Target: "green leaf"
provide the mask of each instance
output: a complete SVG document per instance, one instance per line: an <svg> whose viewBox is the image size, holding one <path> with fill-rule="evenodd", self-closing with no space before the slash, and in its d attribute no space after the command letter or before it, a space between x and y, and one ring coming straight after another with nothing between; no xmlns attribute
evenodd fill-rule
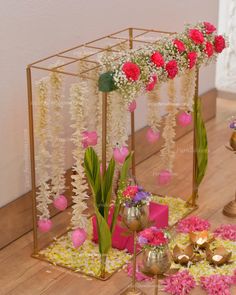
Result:
<svg viewBox="0 0 236 295"><path fill-rule="evenodd" d="M119 183L118 192L121 188L121 187L126 180L127 180L128 176L128 172L131 164L133 152L131 152L126 158L124 163L121 169ZM116 199L114 211L112 219L111 228L111 233L113 233L115 226L117 218L119 214L120 208L120 202L118 197L117 195Z"/></svg>
<svg viewBox="0 0 236 295"><path fill-rule="evenodd" d="M115 162L113 158L112 158L109 163L107 170L104 173L102 183L102 193L103 203L105 207L104 210L104 216L107 221L108 219L108 217L110 204L112 192L112 187L114 174L115 168Z"/></svg>
<svg viewBox="0 0 236 295"><path fill-rule="evenodd" d="M114 73L110 71L107 72L102 74L101 74L98 81L98 86L100 91L105 92L110 92L117 89L117 88L114 82L113 77Z"/></svg>
<svg viewBox="0 0 236 295"><path fill-rule="evenodd" d="M99 250L100 254L107 254L111 247L112 243L111 234L110 229L105 219L104 218L96 208L95 207L95 211L97 222L97 226L99 242Z"/></svg>
<svg viewBox="0 0 236 295"><path fill-rule="evenodd" d="M195 108L195 118L196 138L196 145L197 161L196 182L198 186L199 186L205 174L207 166L208 160L208 150L207 135L205 125L201 115L201 103L199 99L198 98Z"/></svg>

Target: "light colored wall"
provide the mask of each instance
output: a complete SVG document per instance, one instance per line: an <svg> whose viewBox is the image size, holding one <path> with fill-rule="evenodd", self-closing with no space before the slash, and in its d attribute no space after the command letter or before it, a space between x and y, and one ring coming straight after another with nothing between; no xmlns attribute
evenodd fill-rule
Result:
<svg viewBox="0 0 236 295"><path fill-rule="evenodd" d="M147 0L143 1L139 0L98 0L0 0L1 7L0 12L0 109L0 134L1 138L0 151L0 207L15 199L30 189L28 151L28 140L27 103L25 69L27 64L42 57L86 41L91 40L108 33L130 26L136 26L173 31L181 31L185 23L194 23L200 20L207 20L217 24L218 0ZM214 87L214 66L201 70L200 92L204 92ZM137 126L141 127L144 123L144 118L141 110L144 106L140 103Z"/></svg>

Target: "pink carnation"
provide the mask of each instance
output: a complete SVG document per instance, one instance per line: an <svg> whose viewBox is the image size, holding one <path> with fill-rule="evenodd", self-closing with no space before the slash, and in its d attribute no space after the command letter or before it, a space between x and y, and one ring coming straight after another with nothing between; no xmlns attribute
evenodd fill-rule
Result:
<svg viewBox="0 0 236 295"><path fill-rule="evenodd" d="M231 294L230 289L231 285L234 284L234 280L233 276L217 275L210 275L212 276L202 277L201 276L200 283L202 288L206 291L208 295L229 295Z"/></svg>
<svg viewBox="0 0 236 295"><path fill-rule="evenodd" d="M222 225L215 230L214 232L214 236L217 237L221 238L225 240L229 240L234 241L236 242L236 225L226 224L227 225Z"/></svg>
<svg viewBox="0 0 236 295"><path fill-rule="evenodd" d="M211 57L212 56L214 52L214 48L212 44L213 43L207 42L206 41L206 45L204 50L208 57Z"/></svg>
<svg viewBox="0 0 236 295"><path fill-rule="evenodd" d="M122 70L125 74L127 79L134 81L137 81L139 79L140 75L140 69L137 64L131 62L127 62L122 66Z"/></svg>
<svg viewBox="0 0 236 295"><path fill-rule="evenodd" d="M206 220L200 218L196 216L191 216L179 221L179 222L177 226L177 231L182 233L186 233L200 231L208 230L210 227L210 223Z"/></svg>
<svg viewBox="0 0 236 295"><path fill-rule="evenodd" d="M184 52L186 48L185 49L185 44L181 41L177 39L176 38L173 42L179 52L180 53Z"/></svg>
<svg viewBox="0 0 236 295"><path fill-rule="evenodd" d="M196 286L196 283L193 277L194 276L191 276L187 270L185 270L169 276L163 280L164 291L173 295L186 295L190 293L192 289Z"/></svg>
<svg viewBox="0 0 236 295"><path fill-rule="evenodd" d="M166 65L166 67L165 67L168 74L168 78L172 79L176 78L175 77L178 73L178 65L176 60L173 60L169 61Z"/></svg>
<svg viewBox="0 0 236 295"><path fill-rule="evenodd" d="M154 88L157 82L157 77L158 76L155 75L151 76L151 77L148 84L146 86L146 91L152 91Z"/></svg>
<svg viewBox="0 0 236 295"><path fill-rule="evenodd" d="M138 186L128 186L123 193L124 196L127 197L131 197L131 198L135 196L138 191Z"/></svg>
<svg viewBox="0 0 236 295"><path fill-rule="evenodd" d="M203 44L204 42L204 37L201 31L200 31L196 29L190 29L189 32L188 37L189 35L189 37L195 44L200 45L198 44Z"/></svg>
<svg viewBox="0 0 236 295"><path fill-rule="evenodd" d="M190 52L187 54L189 65L190 70L192 68L196 65L197 59L197 53L195 52Z"/></svg>
<svg viewBox="0 0 236 295"><path fill-rule="evenodd" d="M203 23L206 31L206 34L212 34L215 30L216 32L216 27L212 24L208 22L205 22Z"/></svg>
<svg viewBox="0 0 236 295"><path fill-rule="evenodd" d="M223 36L221 35L217 36L215 36L214 43L215 50L217 53L221 53L226 46L225 40Z"/></svg>
<svg viewBox="0 0 236 295"><path fill-rule="evenodd" d="M151 61L158 67L163 67L164 65L164 59L161 53L157 52L154 52L151 56Z"/></svg>

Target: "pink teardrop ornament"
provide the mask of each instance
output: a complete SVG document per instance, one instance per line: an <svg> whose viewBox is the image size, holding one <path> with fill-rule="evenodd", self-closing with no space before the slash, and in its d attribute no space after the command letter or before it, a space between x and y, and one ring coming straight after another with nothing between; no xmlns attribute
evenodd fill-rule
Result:
<svg viewBox="0 0 236 295"><path fill-rule="evenodd" d="M161 185L166 185L171 181L172 177L172 173L168 170L163 170L159 173L158 178L158 184Z"/></svg>
<svg viewBox="0 0 236 295"><path fill-rule="evenodd" d="M146 136L148 142L150 143L154 143L158 141L160 137L160 132L158 131L159 132L154 132L150 127L147 131Z"/></svg>
<svg viewBox="0 0 236 295"><path fill-rule="evenodd" d="M38 227L39 231L45 233L50 231L52 227L52 221L49 219L41 219L39 220L38 221Z"/></svg>
<svg viewBox="0 0 236 295"><path fill-rule="evenodd" d="M87 234L84 229L79 228L77 229L72 232L72 237L71 235L72 241L72 242L75 248L79 248L85 241L87 237Z"/></svg>
<svg viewBox="0 0 236 295"><path fill-rule="evenodd" d="M177 120L180 126L185 127L191 124L192 122L192 114L187 112L182 112L177 116Z"/></svg>
<svg viewBox="0 0 236 295"><path fill-rule="evenodd" d="M67 208L68 204L67 198L63 195L59 195L53 202L54 207L59 210L62 211L63 211Z"/></svg>
<svg viewBox="0 0 236 295"><path fill-rule="evenodd" d="M114 148L113 150L113 154L115 161L119 163L119 164L123 164L125 160L129 153L129 151L127 147L124 146L120 148Z"/></svg>

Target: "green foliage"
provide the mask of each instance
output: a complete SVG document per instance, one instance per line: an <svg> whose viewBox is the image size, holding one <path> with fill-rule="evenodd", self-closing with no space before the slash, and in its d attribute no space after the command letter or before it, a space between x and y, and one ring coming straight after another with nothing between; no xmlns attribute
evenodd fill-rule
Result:
<svg viewBox="0 0 236 295"><path fill-rule="evenodd" d="M108 224L108 219L109 209L111 204L112 188L113 181L115 168L115 162L113 158L110 161L107 169L103 173L101 176L100 169L100 162L98 157L96 153L93 148L89 147L85 152L84 161L84 166L86 175L92 191L94 208L97 221L97 226L99 241L99 250L101 254L107 254L111 246L112 235L116 222L119 212L120 205L117 197L111 225L111 229ZM121 169L120 179L120 183L125 181L128 175L128 171L131 163L132 154L129 154L126 159Z"/></svg>
<svg viewBox="0 0 236 295"><path fill-rule="evenodd" d="M196 143L197 163L196 180L196 184L199 186L205 174L207 166L208 160L208 150L207 135L205 125L201 115L201 103L199 99L198 99L196 104L195 107L195 118L196 138Z"/></svg>
<svg viewBox="0 0 236 295"><path fill-rule="evenodd" d="M116 85L115 84L113 79L113 75L114 73L110 71L107 72L102 74L101 74L98 81L98 86L100 91L105 92L110 92L117 89Z"/></svg>

